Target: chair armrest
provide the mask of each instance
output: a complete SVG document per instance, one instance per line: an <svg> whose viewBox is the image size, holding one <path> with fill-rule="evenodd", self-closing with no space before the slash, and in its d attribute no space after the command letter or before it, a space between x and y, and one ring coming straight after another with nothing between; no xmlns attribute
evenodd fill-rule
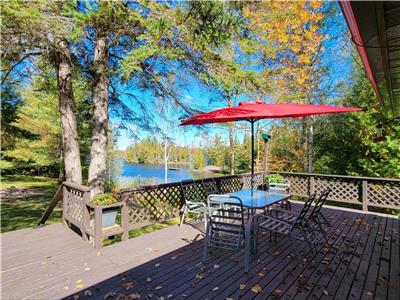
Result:
<svg viewBox="0 0 400 300"><path fill-rule="evenodd" d="M202 202L198 202L186 201L187 204L194 205L198 205L206 207L206 204Z"/></svg>

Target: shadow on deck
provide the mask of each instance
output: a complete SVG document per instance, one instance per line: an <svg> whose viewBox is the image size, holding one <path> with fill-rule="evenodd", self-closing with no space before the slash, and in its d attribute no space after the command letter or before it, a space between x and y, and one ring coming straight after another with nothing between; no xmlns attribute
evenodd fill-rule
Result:
<svg viewBox="0 0 400 300"><path fill-rule="evenodd" d="M331 245L324 244L321 239L321 252L313 256L305 242L294 242L285 237L278 237L277 243L269 242L268 233L262 236L258 252L253 258L250 272L246 274L243 267L243 251L231 252L214 251L206 264L202 264L202 234L188 225L181 227L175 226L110 246L98 251L91 248L76 236L70 237L61 224L55 224L64 230L65 238L44 243L44 236L41 250L39 244L31 248L22 241L12 242L11 233L2 242L8 239L12 244L6 243L7 250L14 243L16 252L29 253L29 259L19 258L10 249L2 254L3 265L2 276L2 299L13 298L30 298L107 299L274 299L332 298L343 299L398 299L400 289L399 244L399 219L390 216L370 214L346 210L327 208L323 211L333 225L328 234Z"/></svg>

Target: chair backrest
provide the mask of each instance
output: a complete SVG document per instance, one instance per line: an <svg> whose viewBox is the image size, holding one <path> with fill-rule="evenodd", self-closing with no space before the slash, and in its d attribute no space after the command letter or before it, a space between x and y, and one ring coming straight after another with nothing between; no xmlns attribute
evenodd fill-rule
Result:
<svg viewBox="0 0 400 300"><path fill-rule="evenodd" d="M205 203L205 200L204 195L201 191L199 187L199 184L197 183L192 179L187 179L189 180L185 180L181 181L181 187L184 201L187 202L200 202Z"/></svg>
<svg viewBox="0 0 400 300"><path fill-rule="evenodd" d="M271 191L275 191L280 192L289 193L290 187L290 181L286 179L282 178L269 178L268 181L268 189Z"/></svg>
<svg viewBox="0 0 400 300"><path fill-rule="evenodd" d="M209 216L208 229L208 237L211 244L215 247L227 249L235 249L239 247L241 242L244 237L244 215L243 204L240 198L234 196L224 195L210 195L207 199L207 206L209 211L208 216Z"/></svg>
<svg viewBox="0 0 400 300"><path fill-rule="evenodd" d="M315 202L315 204L313 208L309 217L310 221L312 219L316 219L318 216L323 206L324 206L331 191L331 189L329 188L325 188L321 193L319 197Z"/></svg>
<svg viewBox="0 0 400 300"><path fill-rule="evenodd" d="M299 226L303 226L304 224L308 219L308 213L310 209L311 205L314 201L316 197L316 193L312 193L305 202L303 206L294 223L293 222L293 227Z"/></svg>

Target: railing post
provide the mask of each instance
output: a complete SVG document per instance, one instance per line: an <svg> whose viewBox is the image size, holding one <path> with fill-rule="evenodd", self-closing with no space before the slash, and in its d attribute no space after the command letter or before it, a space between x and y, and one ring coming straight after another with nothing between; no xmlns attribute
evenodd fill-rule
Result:
<svg viewBox="0 0 400 300"><path fill-rule="evenodd" d="M67 201L65 200L68 195L68 191L67 187L63 184L63 197L62 195L63 199L62 198L63 202L63 209L62 220L64 225L67 226L68 226L66 219L66 205Z"/></svg>
<svg viewBox="0 0 400 300"><path fill-rule="evenodd" d="M363 180L362 183L362 207L363 211L368 211L368 182L367 180Z"/></svg>
<svg viewBox="0 0 400 300"><path fill-rule="evenodd" d="M103 241L102 232L102 208L97 206L94 209L95 216L94 241L94 245L96 249L100 249L102 246Z"/></svg>
<svg viewBox="0 0 400 300"><path fill-rule="evenodd" d="M315 191L315 180L314 176L310 176L310 191L309 195L313 194Z"/></svg>
<svg viewBox="0 0 400 300"><path fill-rule="evenodd" d="M127 195L124 193L122 193L121 198L122 204L123 202L121 209L121 224L123 231L122 236L122 240L124 241L129 239L129 231L128 227L129 221L129 215L126 198L127 198Z"/></svg>
<svg viewBox="0 0 400 300"><path fill-rule="evenodd" d="M89 210L87 204L89 203L90 199L90 192L85 191L83 195L83 216L82 233L82 237L86 242L88 239L86 232L86 229L89 229L90 225L90 215Z"/></svg>

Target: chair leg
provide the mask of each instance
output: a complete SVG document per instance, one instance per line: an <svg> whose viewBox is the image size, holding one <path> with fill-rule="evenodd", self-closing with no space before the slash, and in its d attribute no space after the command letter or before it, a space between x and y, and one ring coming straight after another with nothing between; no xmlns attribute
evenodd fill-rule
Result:
<svg viewBox="0 0 400 300"><path fill-rule="evenodd" d="M204 213L204 230L205 234L207 230L207 220L208 218L206 213Z"/></svg>
<svg viewBox="0 0 400 300"><path fill-rule="evenodd" d="M244 268L246 273L249 272L250 266L251 245L251 232L246 232L245 239L245 248L244 255L245 253L244 262Z"/></svg>
<svg viewBox="0 0 400 300"><path fill-rule="evenodd" d="M322 212L320 212L320 216L322 217L324 224L326 224L329 228L331 225L324 215L323 216Z"/></svg>
<svg viewBox="0 0 400 300"><path fill-rule="evenodd" d="M286 203L286 208L289 210L291 210L291 204L289 200L287 200Z"/></svg>
<svg viewBox="0 0 400 300"><path fill-rule="evenodd" d="M186 211L186 206L184 206L181 212L180 221L179 227L181 227L183 223L185 217Z"/></svg>
<svg viewBox="0 0 400 300"><path fill-rule="evenodd" d="M324 237L324 238L327 244L328 243L329 243L326 233L321 224L318 220L317 222L316 222L320 230L320 231Z"/></svg>
<svg viewBox="0 0 400 300"><path fill-rule="evenodd" d="M312 241L311 242L307 234L307 231L303 230L301 230L302 234L303 234L304 238L309 246L311 250L314 253L312 254L316 254L318 253L318 249L317 248ZM312 234L311 232L310 234Z"/></svg>
<svg viewBox="0 0 400 300"><path fill-rule="evenodd" d="M205 229L205 233L203 249L203 262L205 263L207 261L208 251L208 236L209 238L208 230L209 230L207 226Z"/></svg>

